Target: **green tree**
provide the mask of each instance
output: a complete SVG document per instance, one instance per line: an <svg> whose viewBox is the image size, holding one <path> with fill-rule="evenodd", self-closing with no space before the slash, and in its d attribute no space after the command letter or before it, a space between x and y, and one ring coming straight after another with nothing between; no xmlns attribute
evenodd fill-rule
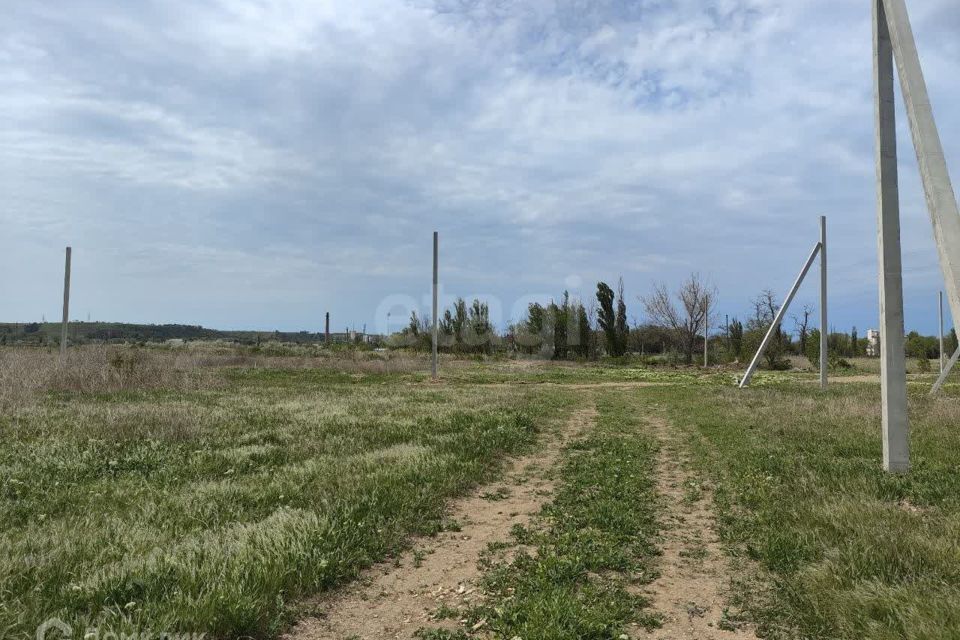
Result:
<svg viewBox="0 0 960 640"><path fill-rule="evenodd" d="M744 334L744 328L742 323L735 318L730 323L728 328L729 340L729 346L732 358L738 360L742 358L742 354Z"/></svg>
<svg viewBox="0 0 960 640"><path fill-rule="evenodd" d="M576 319L575 323L577 336L577 343L574 348L576 355L583 358L589 358L591 355L592 329L590 325L589 316L586 309L582 303L578 301L574 306L573 313Z"/></svg>
<svg viewBox="0 0 960 640"><path fill-rule="evenodd" d="M625 302L623 280L621 277L618 284L618 292L617 311L615 321L615 329L618 348L618 355L625 355L629 338L629 327L627 323L627 308Z"/></svg>
<svg viewBox="0 0 960 640"><path fill-rule="evenodd" d="M465 350L474 353L491 353L494 333L489 319L489 305L485 302L475 298L467 313L466 330L463 341Z"/></svg>
<svg viewBox="0 0 960 640"><path fill-rule="evenodd" d="M565 291L560 305L552 301L549 307L549 313L553 331L553 359L566 359L568 354L568 329L570 322L570 310L569 293Z"/></svg>
<svg viewBox="0 0 960 640"><path fill-rule="evenodd" d="M515 339L517 344L524 352L532 355L542 348L544 341L544 335L547 322L547 311L540 303L532 303L528 305L527 318L518 325L515 332Z"/></svg>
<svg viewBox="0 0 960 640"><path fill-rule="evenodd" d="M610 356L617 357L623 355L623 347L620 342L617 328L618 322L618 314L614 309L615 295L612 289L605 282L599 282L597 286L597 299L599 304L598 323L605 336L607 352Z"/></svg>
<svg viewBox="0 0 960 640"><path fill-rule="evenodd" d="M808 359L814 368L819 368L820 356L820 329L812 329L808 338L805 354Z"/></svg>

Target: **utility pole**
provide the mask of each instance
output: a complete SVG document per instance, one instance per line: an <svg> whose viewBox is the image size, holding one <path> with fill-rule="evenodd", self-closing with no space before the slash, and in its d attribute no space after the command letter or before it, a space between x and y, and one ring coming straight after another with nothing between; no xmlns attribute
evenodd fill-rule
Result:
<svg viewBox="0 0 960 640"><path fill-rule="evenodd" d="M708 295L705 301L705 328L704 332L705 336L704 351L704 366L706 369L709 365L708 344L709 346L709 307L710 301Z"/></svg>
<svg viewBox="0 0 960 640"><path fill-rule="evenodd" d="M72 249L68 246L65 253L65 268L63 298L63 311L60 346L60 357L62 363L66 356L68 336L70 283L71 275L71 259Z"/></svg>
<svg viewBox="0 0 960 640"><path fill-rule="evenodd" d="M432 380L438 380L438 273L439 269L438 248L438 232L433 232L433 260L432 307Z"/></svg>
<svg viewBox="0 0 960 640"><path fill-rule="evenodd" d="M827 241L826 216L820 216L820 260L821 276L820 299L820 324L821 328L820 359L820 382L822 390L826 390L828 385L828 319L827 272Z"/></svg>
<svg viewBox="0 0 960 640"><path fill-rule="evenodd" d="M894 49L884 0L873 0L873 15L875 110L875 145L877 180L880 313L883 465L887 472L907 472L910 467L909 427L907 405L906 367L904 345L904 324L899 193L898 179L894 77Z"/></svg>

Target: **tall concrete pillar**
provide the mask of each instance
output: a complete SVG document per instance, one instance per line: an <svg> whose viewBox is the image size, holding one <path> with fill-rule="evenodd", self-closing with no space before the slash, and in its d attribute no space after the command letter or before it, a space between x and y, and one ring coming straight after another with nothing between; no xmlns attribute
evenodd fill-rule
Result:
<svg viewBox="0 0 960 640"><path fill-rule="evenodd" d="M949 304L955 325L960 326L960 213L945 159L906 6L904 0L883 0L883 6L904 99L939 257Z"/></svg>
<svg viewBox="0 0 960 640"><path fill-rule="evenodd" d="M821 389L826 391L828 384L828 361L829 357L828 350L829 335L828 314L828 301L827 288L828 284L827 271L827 243L826 216L820 216L820 274L821 278L820 289L820 378Z"/></svg>
<svg viewBox="0 0 960 640"><path fill-rule="evenodd" d="M909 471L910 459L904 339L904 327L896 134L893 49L884 0L873 0L876 161L878 210L878 233L882 408L883 458L884 468L891 473Z"/></svg>
<svg viewBox="0 0 960 640"><path fill-rule="evenodd" d="M330 346L330 313L326 311L325 318L325 345Z"/></svg>
<svg viewBox="0 0 960 640"><path fill-rule="evenodd" d="M438 377L438 269L439 265L438 254L438 232L435 231L433 235L433 266L432 299L432 377L435 381Z"/></svg>
<svg viewBox="0 0 960 640"><path fill-rule="evenodd" d="M67 348L68 337L69 315L70 282L71 276L71 259L72 249L68 245L65 252L65 268L63 298L63 311L60 346L60 357L62 361L65 357Z"/></svg>

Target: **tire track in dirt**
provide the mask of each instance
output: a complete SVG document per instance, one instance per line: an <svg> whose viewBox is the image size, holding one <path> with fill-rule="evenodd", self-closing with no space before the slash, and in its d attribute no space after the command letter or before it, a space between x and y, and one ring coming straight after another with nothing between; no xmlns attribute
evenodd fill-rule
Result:
<svg viewBox="0 0 960 640"><path fill-rule="evenodd" d="M468 496L453 503L448 514L462 525L460 530L416 541L411 550L401 555L398 565L383 563L368 570L354 583L316 601L318 615L301 621L285 636L286 640L409 639L423 626L456 629L457 621L432 619L432 614L442 605L456 607L477 602L481 597L476 585L481 576L477 561L490 542L506 540L515 524L527 525L550 498L556 484L551 473L559 459L563 446L591 427L596 422L597 410L592 407L574 412L558 433L549 435L546 444L534 454L515 460L500 480L476 489Z"/></svg>
<svg viewBox="0 0 960 640"><path fill-rule="evenodd" d="M660 545L662 555L659 566L660 577L642 591L652 602L653 608L664 617L662 628L636 636L661 640L717 640L757 638L752 629L725 617L726 595L729 588L732 569L716 534L717 524L711 509L712 494L700 485L689 469L689 455L675 430L662 418L651 416L648 422L660 445L657 462L657 490L663 502L662 528Z"/></svg>

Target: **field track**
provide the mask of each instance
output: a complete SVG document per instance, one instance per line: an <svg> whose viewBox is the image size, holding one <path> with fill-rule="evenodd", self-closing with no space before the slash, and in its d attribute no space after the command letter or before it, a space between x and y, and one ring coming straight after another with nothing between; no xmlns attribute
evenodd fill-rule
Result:
<svg viewBox="0 0 960 640"><path fill-rule="evenodd" d="M660 445L657 461L657 490L663 502L662 519L660 576L645 592L656 610L663 615L662 627L653 633L636 636L668 640L721 640L727 638L756 638L754 634L740 625L732 625L725 614L731 571L717 535L717 526L711 507L712 495L690 471L691 460L674 427L661 418L652 416L648 422Z"/></svg>
<svg viewBox="0 0 960 640"><path fill-rule="evenodd" d="M574 411L558 433L547 434L547 442L535 453L515 460L499 481L477 488L468 496L454 502L450 509L450 516L461 525L459 531L443 532L436 537L421 540L399 558L397 563L383 563L370 569L353 585L316 603L317 616L301 621L286 637L290 640L339 640L352 637L410 639L419 628L426 626L456 628L455 621L435 621L432 614L442 605L453 606L471 605L479 596L476 582L482 576L478 564L482 553L488 545L508 538L512 527L518 524L525 525L537 514L554 490L553 471L565 443L576 438L593 426L597 411L591 407ZM498 495L496 500L489 499L489 495Z"/></svg>

